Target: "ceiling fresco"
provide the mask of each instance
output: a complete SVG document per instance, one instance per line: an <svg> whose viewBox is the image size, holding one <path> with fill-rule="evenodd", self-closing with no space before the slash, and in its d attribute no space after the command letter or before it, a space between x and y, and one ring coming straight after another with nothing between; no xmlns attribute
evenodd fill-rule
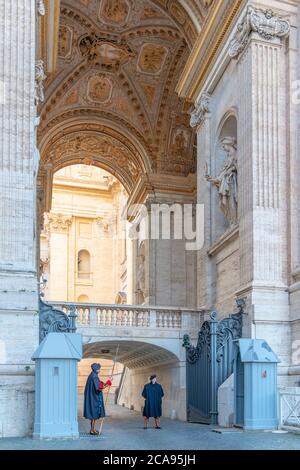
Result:
<svg viewBox="0 0 300 470"><path fill-rule="evenodd" d="M133 187L141 174L148 172L186 176L195 171L194 133L189 126L189 108L175 93L176 85L212 1L138 0L66 0L61 2L58 47L58 61L55 73L48 74L45 84L45 100L40 109L41 118L38 133L43 164L52 165L54 170L64 162L89 158L95 164L102 165L106 158L106 169L115 169L115 174L120 166L126 178L128 188ZM82 142L76 152L75 142ZM88 142L93 146L89 149Z"/></svg>

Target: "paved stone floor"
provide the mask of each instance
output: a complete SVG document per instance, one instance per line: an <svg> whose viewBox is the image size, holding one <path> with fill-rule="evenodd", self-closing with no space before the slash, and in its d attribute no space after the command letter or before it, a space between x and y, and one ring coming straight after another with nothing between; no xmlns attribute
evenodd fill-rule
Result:
<svg viewBox="0 0 300 470"><path fill-rule="evenodd" d="M85 420L80 420L80 431L82 435L79 440L55 440L39 441L28 438L8 438L0 439L0 450L34 449L65 450L125 450L137 449L148 450L187 450L191 449L200 450L273 450L300 450L300 435L290 433L284 434L276 434L269 432L245 432L239 431L222 434L212 432L213 427L203 425L193 424L163 419L161 431L151 427L147 430L143 430L143 423L141 414L115 405L110 405L107 411L108 417L103 428L103 435L99 437L83 436L89 429L89 423Z"/></svg>

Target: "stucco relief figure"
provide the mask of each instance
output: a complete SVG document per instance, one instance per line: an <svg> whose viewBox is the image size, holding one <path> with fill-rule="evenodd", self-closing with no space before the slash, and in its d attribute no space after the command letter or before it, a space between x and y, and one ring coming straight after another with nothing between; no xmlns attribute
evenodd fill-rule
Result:
<svg viewBox="0 0 300 470"><path fill-rule="evenodd" d="M218 190L220 207L226 219L231 225L235 225L237 223L238 207L238 192L237 169L237 153L236 140L231 137L226 137L221 141L222 147L227 155L224 165L219 175L214 178L207 173L207 167L205 176L206 180L214 185Z"/></svg>

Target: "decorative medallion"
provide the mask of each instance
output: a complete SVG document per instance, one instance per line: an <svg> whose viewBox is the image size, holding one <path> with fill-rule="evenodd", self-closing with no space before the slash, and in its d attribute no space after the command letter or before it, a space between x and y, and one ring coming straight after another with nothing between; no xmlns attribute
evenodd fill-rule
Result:
<svg viewBox="0 0 300 470"><path fill-rule="evenodd" d="M102 0L100 6L99 19L105 22L118 25L123 25L127 22L130 10L130 4L125 0Z"/></svg>
<svg viewBox="0 0 300 470"><path fill-rule="evenodd" d="M99 76L94 76L89 80L88 89L88 95L91 100L95 102L106 103L110 101L112 95L113 87L111 80L104 75L97 75Z"/></svg>
<svg viewBox="0 0 300 470"><path fill-rule="evenodd" d="M138 67L142 72L152 74L156 74L161 71L163 66L166 59L168 50L164 47L160 45L151 43L146 43L148 44L144 44L141 50L138 62Z"/></svg>
<svg viewBox="0 0 300 470"><path fill-rule="evenodd" d="M73 31L70 27L65 25L61 25L59 29L59 33L58 52L58 56L65 59L69 58L71 56L72 50Z"/></svg>

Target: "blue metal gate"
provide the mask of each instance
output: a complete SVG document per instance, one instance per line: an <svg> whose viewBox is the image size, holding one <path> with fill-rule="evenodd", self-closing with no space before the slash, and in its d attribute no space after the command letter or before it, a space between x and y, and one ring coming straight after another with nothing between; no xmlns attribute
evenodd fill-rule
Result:
<svg viewBox="0 0 300 470"><path fill-rule="evenodd" d="M235 356L237 352L237 348L235 340L242 336L242 321L245 303L244 299L238 299L237 303L239 311L220 321L217 320L217 313L213 312L210 316L210 320L204 322L199 333L196 347L191 345L189 335L184 335L183 345L186 349L187 393L187 417L188 421L206 424L217 424L217 396L218 388L233 372L233 365Z"/></svg>

